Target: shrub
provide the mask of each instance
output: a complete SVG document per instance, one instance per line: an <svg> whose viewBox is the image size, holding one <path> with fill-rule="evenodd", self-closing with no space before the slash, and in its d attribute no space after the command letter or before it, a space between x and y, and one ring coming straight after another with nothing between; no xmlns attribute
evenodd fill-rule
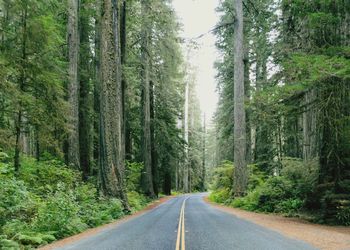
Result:
<svg viewBox="0 0 350 250"><path fill-rule="evenodd" d="M209 200L210 200L217 203L227 203L227 202L232 196L230 189L226 188L222 188L214 191L209 195Z"/></svg>
<svg viewBox="0 0 350 250"><path fill-rule="evenodd" d="M16 242L12 240L5 239L1 239L0 237L0 250L19 250L21 249L19 244Z"/></svg>
<svg viewBox="0 0 350 250"><path fill-rule="evenodd" d="M348 206L344 206L338 207L336 217L338 224L344 225L346 226L350 226L350 207L348 203Z"/></svg>
<svg viewBox="0 0 350 250"><path fill-rule="evenodd" d="M287 215L292 215L300 211L304 204L304 201L299 198L290 198L285 200L284 200L277 204L276 209L275 207L275 212L285 213Z"/></svg>
<svg viewBox="0 0 350 250"><path fill-rule="evenodd" d="M232 201L230 205L234 207L237 207L242 208L249 211L254 211L259 210L259 199L261 194L260 193L258 189L251 191L244 197L240 198L236 198Z"/></svg>
<svg viewBox="0 0 350 250"><path fill-rule="evenodd" d="M39 209L33 225L35 230L39 232L44 232L53 231L55 237L60 238L81 232L89 227L86 224L82 222L79 216L79 204L76 202L74 194L71 192L67 192L60 190L58 190L50 196L43 204Z"/></svg>
<svg viewBox="0 0 350 250"><path fill-rule="evenodd" d="M61 162L49 157L44 161L38 162L31 158L23 157L22 165L19 176L14 176L13 167L10 163L5 163L7 158L0 153L0 249L31 249L46 244L55 240L81 232L89 227L94 227L107 223L124 216L121 200L100 196L96 188L96 184L91 182L82 182L80 174L76 171L68 168ZM146 197L136 192L142 168L142 164L130 163L128 167L128 187L133 190L127 194L133 211L139 210L146 206L149 201Z"/></svg>
<svg viewBox="0 0 350 250"><path fill-rule="evenodd" d="M129 194L127 194L130 207L131 207L132 211L135 211L140 210L146 206L149 201L145 196L134 191L130 192L127 193Z"/></svg>
<svg viewBox="0 0 350 250"><path fill-rule="evenodd" d="M66 190L73 189L80 184L82 178L79 172L68 168L63 162L56 160L51 160L47 161L39 162L32 158L25 158L22 162L22 166L20 174L20 177L32 191L40 195L47 195L56 190L57 186L63 183Z"/></svg>
<svg viewBox="0 0 350 250"><path fill-rule="evenodd" d="M125 169L126 174L126 178L127 190L132 191L137 191L139 188L139 183L141 183L141 173L143 168L143 164L142 163L130 162L126 162L126 171Z"/></svg>
<svg viewBox="0 0 350 250"><path fill-rule="evenodd" d="M212 171L211 175L212 189L214 190L225 189L229 188L230 190L233 185L233 176L234 170L233 163L228 161L224 161L224 162Z"/></svg>
<svg viewBox="0 0 350 250"><path fill-rule="evenodd" d="M13 178L5 179L1 179L0 186L0 227L4 225L5 223L14 219L29 221L33 217L36 212L38 204L37 201L37 197L36 197L28 191L23 181L19 181Z"/></svg>

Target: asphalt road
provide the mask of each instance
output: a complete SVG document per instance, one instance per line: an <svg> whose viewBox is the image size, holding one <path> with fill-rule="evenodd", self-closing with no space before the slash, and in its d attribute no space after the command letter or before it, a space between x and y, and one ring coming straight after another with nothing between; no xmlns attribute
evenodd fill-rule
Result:
<svg viewBox="0 0 350 250"><path fill-rule="evenodd" d="M236 250L240 249L249 250L307 250L315 249L306 243L288 238L276 232L239 218L216 209L203 201L204 194L194 194L174 198L164 203L152 210L138 217L135 217L111 229L107 229L93 236L76 242L59 249L62 250L186 250Z"/></svg>

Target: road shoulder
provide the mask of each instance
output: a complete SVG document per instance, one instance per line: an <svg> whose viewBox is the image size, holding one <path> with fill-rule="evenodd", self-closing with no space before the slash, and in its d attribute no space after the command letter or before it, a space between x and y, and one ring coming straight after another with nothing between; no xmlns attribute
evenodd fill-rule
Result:
<svg viewBox="0 0 350 250"><path fill-rule="evenodd" d="M159 206L160 205L173 198L175 197L173 196L166 196L154 201L151 203L145 208L133 214L125 216L111 223L106 224L98 227L89 229L79 234L68 237L57 241L39 248L39 250L51 250L62 247L92 236L97 234L101 232L115 227L130 220L131 219L136 218Z"/></svg>
<svg viewBox="0 0 350 250"><path fill-rule="evenodd" d="M220 210L236 216L239 218L247 220L280 233L291 238L304 241L320 249L329 250L343 250L350 249L350 227L333 226L329 226L314 224L295 218L287 218L279 215L261 214L221 205L211 202L205 196L204 200L212 206Z"/></svg>

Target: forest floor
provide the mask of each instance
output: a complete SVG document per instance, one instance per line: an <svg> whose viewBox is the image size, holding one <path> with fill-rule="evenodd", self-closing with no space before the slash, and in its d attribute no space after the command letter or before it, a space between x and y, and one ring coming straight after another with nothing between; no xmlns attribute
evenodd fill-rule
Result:
<svg viewBox="0 0 350 250"><path fill-rule="evenodd" d="M39 248L39 250L49 250L56 249L75 242L91 236L95 235L100 232L107 230L125 222L133 218L140 216L150 210L151 210L165 202L174 197L175 196L167 196L159 198L159 199L152 202L146 207L142 210L136 212L136 213L129 215L117 220L114 222L95 228L88 229L88 230L79 234L60 240L57 241L51 244Z"/></svg>
<svg viewBox="0 0 350 250"><path fill-rule="evenodd" d="M296 218L287 218L280 215L270 214L263 214L252 212L217 204L209 201L207 198L204 198L206 202L220 210L234 215L239 218L247 220L280 233L286 236L296 239L304 241L320 249L327 250L350 250L350 227L334 226L330 226L315 224Z"/></svg>

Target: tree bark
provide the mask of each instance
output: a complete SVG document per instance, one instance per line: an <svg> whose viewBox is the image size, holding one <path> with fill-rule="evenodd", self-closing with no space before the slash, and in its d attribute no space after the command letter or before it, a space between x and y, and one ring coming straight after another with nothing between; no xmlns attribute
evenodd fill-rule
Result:
<svg viewBox="0 0 350 250"><path fill-rule="evenodd" d="M117 64L118 60L117 43L118 40L116 30L117 25L116 10L117 2L112 0L103 0L101 23L101 35L100 58L100 146L100 158L99 162L101 187L104 194L110 196L119 198L122 202L125 210L130 211L127 199L124 183L124 175L122 163L125 159L120 159L121 155L121 123L120 102L121 96L120 87L121 83Z"/></svg>
<svg viewBox="0 0 350 250"><path fill-rule="evenodd" d="M158 198L159 191L158 189L159 177L158 169L157 154L155 140L155 106L154 89L154 85L152 81L151 80L150 87L150 100L151 126L151 144L152 164L152 174L153 186L155 194ZM170 183L171 181L171 174L169 174L170 176ZM170 185L171 187L171 182Z"/></svg>
<svg viewBox="0 0 350 250"><path fill-rule="evenodd" d="M234 37L234 164L235 168L234 175L234 190L235 196L241 196L246 193L247 183L246 149L246 119L244 101L245 94L244 87L244 61L243 30L243 13L242 0L235 0L234 3L235 12Z"/></svg>
<svg viewBox="0 0 350 250"><path fill-rule="evenodd" d="M183 176L183 191L186 193L190 192L189 191L189 167L188 154L189 134L189 87L189 83L187 80L185 90L185 98L184 117L184 133L185 147L184 151L185 151L184 167Z"/></svg>
<svg viewBox="0 0 350 250"><path fill-rule="evenodd" d="M86 180L90 174L92 150L93 144L93 139L91 135L91 131L93 130L93 123L90 115L92 110L92 99L90 93L90 70L91 66L90 61L91 56L90 49L89 33L90 29L89 24L90 20L88 15L83 12L87 6L86 0L81 0L80 15L80 58L79 62L80 68L79 76L80 88L79 95L80 93L79 110L79 132L80 160L80 164L83 174L83 178Z"/></svg>
<svg viewBox="0 0 350 250"><path fill-rule="evenodd" d="M80 43L79 38L79 29L78 24L79 16L79 0L68 0L68 25L67 29L68 35L68 57L69 61L68 78L68 100L70 107L70 112L68 118L69 119L70 131L68 137L68 155L67 157L68 163L80 169L79 127L79 86L78 75L79 47Z"/></svg>
<svg viewBox="0 0 350 250"><path fill-rule="evenodd" d="M28 5L29 4L25 3L21 18L22 20L22 55L21 70L19 82L19 88L21 92L24 92L26 83L26 79L27 57L27 25L28 9ZM15 173L18 174L20 166L20 141L22 125L23 112L22 107L22 103L20 100L19 104L19 108L17 116L15 122L15 131L16 139L15 144L14 167Z"/></svg>
<svg viewBox="0 0 350 250"><path fill-rule="evenodd" d="M142 6L142 14L143 22L142 20L141 43L141 61L142 67L141 71L142 91L142 101L141 106L143 107L142 122L143 131L142 138L142 151L144 167L142 174L142 184L143 190L145 194L151 197L155 197L152 174L152 158L151 135L151 125L150 102L150 60L149 49L151 36L150 35L151 30L150 25L150 21L148 17L149 13L149 5L148 0L142 0L141 4Z"/></svg>

